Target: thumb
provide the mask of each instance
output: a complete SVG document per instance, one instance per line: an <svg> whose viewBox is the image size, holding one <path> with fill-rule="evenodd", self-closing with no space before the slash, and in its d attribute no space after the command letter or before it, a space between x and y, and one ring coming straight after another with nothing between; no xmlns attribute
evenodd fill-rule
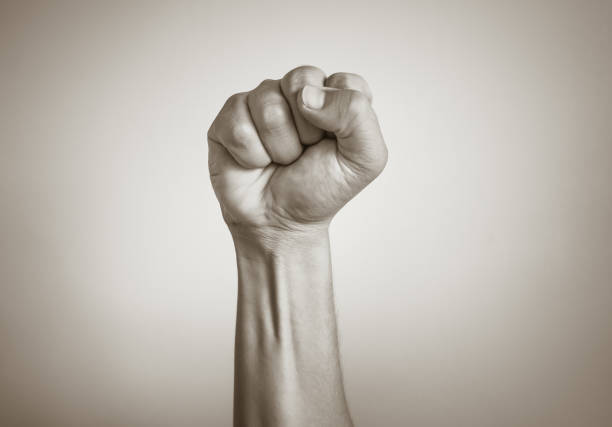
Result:
<svg viewBox="0 0 612 427"><path fill-rule="evenodd" d="M306 85L298 95L298 108L305 119L315 126L326 131L334 133L337 139L339 154L356 173L365 174L373 178L381 172L387 162L387 149L375 114L366 95L356 90L321 87Z"/></svg>

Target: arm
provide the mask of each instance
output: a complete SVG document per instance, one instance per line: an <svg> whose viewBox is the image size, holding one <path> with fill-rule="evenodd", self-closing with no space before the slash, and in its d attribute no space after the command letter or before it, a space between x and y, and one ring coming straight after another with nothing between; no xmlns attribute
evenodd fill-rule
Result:
<svg viewBox="0 0 612 427"><path fill-rule="evenodd" d="M289 426L293 425L324 426L352 426L345 399L340 366L332 286L328 231L323 228L313 232L284 234L267 237L234 235L239 275L238 306L236 330L235 379L235 424L241 426Z"/></svg>
<svg viewBox="0 0 612 427"><path fill-rule="evenodd" d="M234 238L239 276L235 358L234 422L236 426L295 427L308 426L339 427L352 425L343 390L332 287L328 227L335 213L380 173L386 164L387 152L376 117L370 105L371 96L367 83L358 75L347 73L338 73L328 77L316 67L299 67L278 80L265 80L252 91L230 96L208 131L210 177L225 220Z"/></svg>

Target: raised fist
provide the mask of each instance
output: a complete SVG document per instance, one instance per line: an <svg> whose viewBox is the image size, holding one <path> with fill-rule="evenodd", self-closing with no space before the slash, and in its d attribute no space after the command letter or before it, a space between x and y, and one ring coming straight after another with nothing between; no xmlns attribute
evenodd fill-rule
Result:
<svg viewBox="0 0 612 427"><path fill-rule="evenodd" d="M302 229L309 225L328 224L335 213L371 181L381 173L387 161L387 151L376 116L371 106L371 92L365 80L356 74L338 73L326 77L323 71L315 67L303 66L290 71L281 80L265 80L252 91L235 94L229 98L212 124L208 132L210 177L226 222L230 227L271 228L286 230Z"/></svg>

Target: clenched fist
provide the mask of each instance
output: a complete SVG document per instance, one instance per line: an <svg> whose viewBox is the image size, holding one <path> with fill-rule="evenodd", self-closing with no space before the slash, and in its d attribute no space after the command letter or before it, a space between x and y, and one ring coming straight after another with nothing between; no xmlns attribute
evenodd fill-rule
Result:
<svg viewBox="0 0 612 427"><path fill-rule="evenodd" d="M334 214L382 171L387 161L387 151L376 116L371 106L371 93L367 83L359 75L348 73L337 73L328 77L317 67L303 66L290 71L281 80L265 80L252 91L235 94L229 98L208 131L210 176L226 222L230 227L267 228L286 230L302 229L306 226L328 224Z"/></svg>

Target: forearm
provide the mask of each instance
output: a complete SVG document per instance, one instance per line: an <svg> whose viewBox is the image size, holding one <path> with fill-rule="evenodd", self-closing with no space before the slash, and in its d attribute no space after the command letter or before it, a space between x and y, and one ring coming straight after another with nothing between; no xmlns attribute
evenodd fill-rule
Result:
<svg viewBox="0 0 612 427"><path fill-rule="evenodd" d="M210 177L225 220L230 226L236 247L239 281L235 358L235 426L322 426L344 427L352 425L344 394L338 348L327 225L338 211L382 171L387 161L387 149L371 103L372 94L367 83L361 76L351 73L336 73L329 76L316 67L302 66L290 71L280 80L265 79L254 90L234 94L228 98L208 131Z"/></svg>
<svg viewBox="0 0 612 427"><path fill-rule="evenodd" d="M233 231L238 265L239 283L236 331L234 422L236 426L352 426L342 384L333 294L329 242L327 227L313 231L263 236Z"/></svg>

